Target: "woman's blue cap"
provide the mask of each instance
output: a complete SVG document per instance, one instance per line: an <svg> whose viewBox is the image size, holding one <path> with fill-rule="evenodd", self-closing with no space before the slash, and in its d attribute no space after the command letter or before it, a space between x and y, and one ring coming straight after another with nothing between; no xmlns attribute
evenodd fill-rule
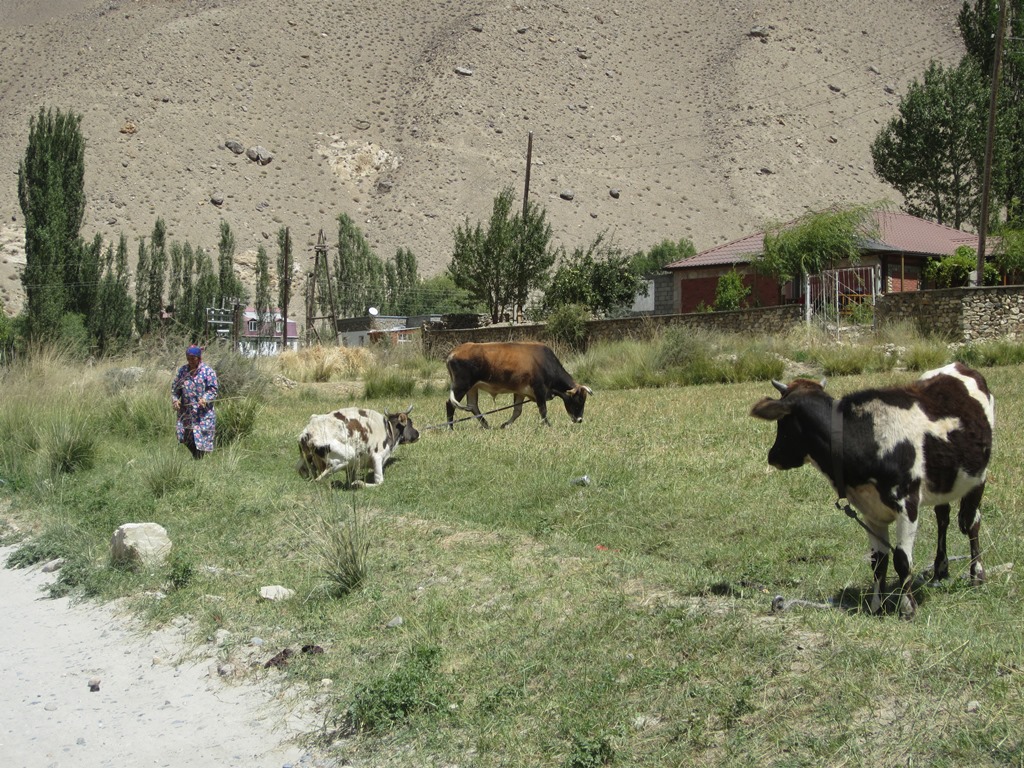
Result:
<svg viewBox="0 0 1024 768"><path fill-rule="evenodd" d="M201 347L193 345L188 347L186 351L186 356L192 356L201 357Z"/></svg>

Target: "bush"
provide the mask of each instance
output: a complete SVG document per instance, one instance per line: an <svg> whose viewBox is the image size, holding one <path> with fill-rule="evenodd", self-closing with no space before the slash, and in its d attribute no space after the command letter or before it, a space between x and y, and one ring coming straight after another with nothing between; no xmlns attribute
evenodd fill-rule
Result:
<svg viewBox="0 0 1024 768"><path fill-rule="evenodd" d="M364 394L367 399L400 398L408 398L414 393L416 382L414 378L403 372L391 367L384 368L377 366L373 366L364 372Z"/></svg>
<svg viewBox="0 0 1024 768"><path fill-rule="evenodd" d="M260 397L265 395L270 385L270 380L260 368L256 359L246 357L234 351L226 351L218 359L213 367L217 375L218 383L218 398L232 398L241 396Z"/></svg>
<svg viewBox="0 0 1024 768"><path fill-rule="evenodd" d="M236 442L249 435L254 431L257 420L262 408L260 400L254 396L237 396L232 399L224 401L217 406L215 441L218 446L225 446Z"/></svg>
<svg viewBox="0 0 1024 768"><path fill-rule="evenodd" d="M744 283L742 275L734 268L720 277L717 283L714 304L714 311L727 311L740 309L745 298L750 294L751 288Z"/></svg>
<svg viewBox="0 0 1024 768"><path fill-rule="evenodd" d="M439 675L440 649L435 646L418 646L391 671L379 678L361 686L355 692L349 713L354 725L364 731L380 731L393 724L402 722L413 715L427 713L443 714L447 712L448 687Z"/></svg>
<svg viewBox="0 0 1024 768"><path fill-rule="evenodd" d="M565 345L573 351L581 351L586 348L587 336L587 330L586 323L589 318L589 314L586 308L579 304L565 304L554 310L547 319L546 332L551 339Z"/></svg>
<svg viewBox="0 0 1024 768"><path fill-rule="evenodd" d="M182 487L191 486L194 482L194 478L191 472L191 466L184 453L175 451L171 453L162 453L156 456L145 468L143 472L143 482L156 498L160 498Z"/></svg>
<svg viewBox="0 0 1024 768"><path fill-rule="evenodd" d="M98 440L92 421L82 413L73 411L64 411L56 414L51 422L41 428L40 448L45 457L48 468L54 474L72 474L79 471L91 469L95 465L98 449Z"/></svg>
<svg viewBox="0 0 1024 768"><path fill-rule="evenodd" d="M169 429L173 431L174 413L171 407L169 392L150 390L122 391L111 398L107 410L107 423L111 432L123 437L158 438L167 434Z"/></svg>

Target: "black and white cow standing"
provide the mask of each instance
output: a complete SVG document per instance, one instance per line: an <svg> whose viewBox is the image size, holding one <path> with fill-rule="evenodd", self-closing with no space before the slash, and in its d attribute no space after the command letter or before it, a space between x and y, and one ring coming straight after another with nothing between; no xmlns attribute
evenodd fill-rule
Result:
<svg viewBox="0 0 1024 768"><path fill-rule="evenodd" d="M373 481L368 485L378 485L383 482L384 466L399 444L416 442L420 433L414 428L409 414L411 407L404 412L386 413L356 407L340 409L327 414L313 415L299 438L300 459L295 469L304 477L320 480L346 469L352 479L351 487L361 487L364 481L357 474L372 469Z"/></svg>
<svg viewBox="0 0 1024 768"><path fill-rule="evenodd" d="M751 416L777 422L777 437L767 456L771 466L787 470L810 462L829 478L838 494L862 514L869 533L874 584L870 611L880 611L890 552L885 543L890 525L895 522L895 535L889 540L898 579L899 611L904 618L912 619L917 605L912 593L913 548L921 506L934 506L938 524L934 579L948 578L946 539L951 503L959 499L958 527L970 540L972 583L983 583L985 576L979 547L980 507L991 453L995 402L982 375L958 363L928 372L909 386L859 391L835 400L823 390L823 383L798 378L788 386L773 380L781 399L765 398L752 407Z"/></svg>

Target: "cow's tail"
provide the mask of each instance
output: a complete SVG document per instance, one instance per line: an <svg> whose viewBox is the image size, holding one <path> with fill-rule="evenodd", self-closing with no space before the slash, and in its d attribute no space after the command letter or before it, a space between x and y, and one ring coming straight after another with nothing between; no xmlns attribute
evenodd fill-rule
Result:
<svg viewBox="0 0 1024 768"><path fill-rule="evenodd" d="M450 389L449 394L449 398L448 400L451 405L456 408L463 411L473 413L472 409L468 407L463 405L456 400L453 389Z"/></svg>

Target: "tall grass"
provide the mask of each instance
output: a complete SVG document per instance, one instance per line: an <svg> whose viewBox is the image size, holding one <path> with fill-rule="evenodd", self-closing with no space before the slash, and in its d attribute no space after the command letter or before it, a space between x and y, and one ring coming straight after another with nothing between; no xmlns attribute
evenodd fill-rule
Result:
<svg viewBox="0 0 1024 768"><path fill-rule="evenodd" d="M314 691L334 761L361 765L588 766L743 765L1014 764L1024 743L1024 708L1017 678L1024 599L1010 566L1024 558L1024 442L1024 378L1019 364L984 369L1000 411L980 533L991 580L980 589L969 585L966 561L954 560L954 577L939 586L918 580L919 612L914 623L866 615L863 598L872 581L863 532L836 511L830 484L811 466L781 473L766 466L774 429L747 415L782 366L820 372L821 351L835 340L796 335L730 342L728 337L620 342L562 358L576 378L596 388L582 425L553 408L550 428L524 417L508 430L432 430L397 451L380 487L352 492L303 481L295 472L295 436L321 403L336 407L338 385L310 383L266 398L245 438L200 464L143 430L114 429L104 417L96 423L93 468L50 478L33 424L52 423L67 407L67 390L105 417L125 394L104 388L89 368L62 362L42 378L28 367L4 370L0 423L36 446L30 458L45 481L0 486L9 518L38 535L25 543L23 561L73 556L61 590L127 597L155 622L193 616L201 639L221 627L242 638L258 634L276 648L319 644L324 654L296 654L285 673L298 691ZM114 527L133 518L158 522L169 531L177 560L161 571L133 573L112 569L104 556ZM948 349L940 340L866 338L859 344L889 350L894 366L831 381L837 393L913 379L910 349ZM413 390L408 399L427 422L443 420L444 400ZM674 384L695 361L738 383ZM933 557L935 523L921 514L915 572ZM254 599L263 584L289 585L302 597L280 604ZM773 595L841 606L770 611ZM386 363L408 381L422 381L424 368L412 357ZM949 554L966 555L968 542L953 527ZM344 383L356 391L361 371Z"/></svg>

